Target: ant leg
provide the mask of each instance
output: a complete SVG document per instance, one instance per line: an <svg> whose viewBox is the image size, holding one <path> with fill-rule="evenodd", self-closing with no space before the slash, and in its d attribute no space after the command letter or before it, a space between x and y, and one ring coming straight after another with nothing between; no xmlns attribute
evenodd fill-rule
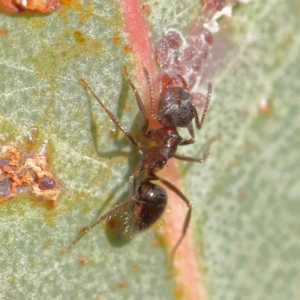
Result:
<svg viewBox="0 0 300 300"><path fill-rule="evenodd" d="M188 127L187 126L189 132L192 137L193 141L195 138L194 130L192 124L189 124Z"/></svg>
<svg viewBox="0 0 300 300"><path fill-rule="evenodd" d="M153 88L150 76L148 70L144 67L143 66L143 70L146 77L148 87L149 91L150 98L151 112L151 117L154 116L154 97Z"/></svg>
<svg viewBox="0 0 300 300"><path fill-rule="evenodd" d="M160 181L166 186L174 192L185 202L188 207L188 212L187 212L183 226L181 235L177 242L173 248L171 254L171 258L173 259L175 253L182 241L186 234L189 224L191 216L192 210L192 205L191 203L186 197L178 188L168 181L162 178L156 176L156 179Z"/></svg>
<svg viewBox="0 0 300 300"><path fill-rule="evenodd" d="M134 175L131 175L129 180L130 184L130 191L132 196L135 195L136 191L136 179L139 174L140 174L143 169L143 167L141 163L140 163L137 168L133 174Z"/></svg>
<svg viewBox="0 0 300 300"><path fill-rule="evenodd" d="M78 236L71 245L70 244L67 248L63 249L63 253L67 252L68 251L74 247L81 238L97 225L103 221L110 218L112 216L131 203L135 201L135 197L131 195L130 199L124 202L112 209L110 211L103 215L95 222L91 225L82 229Z"/></svg>
<svg viewBox="0 0 300 300"><path fill-rule="evenodd" d="M210 149L212 144L216 141L221 138L221 132L220 132L214 136L207 141L203 146L202 157L201 159L191 157L187 157L179 154L175 154L174 157L175 158L184 161L193 162L197 162L202 163L205 161L206 161L210 154ZM181 143L180 145L182 145ZM185 145L184 143L183 145Z"/></svg>
<svg viewBox="0 0 300 300"><path fill-rule="evenodd" d="M187 127L190 134L192 138L187 140L183 140L178 144L181 145L189 145L194 143L195 141L195 136L192 124L189 124L188 127Z"/></svg>
<svg viewBox="0 0 300 300"><path fill-rule="evenodd" d="M197 111L195 107L194 103L192 103L194 112L196 126L199 131L201 129L205 119L209 106L210 100L211 100L212 88L211 82L208 83L207 98L206 103L202 114L201 121L199 121L199 119Z"/></svg>
<svg viewBox="0 0 300 300"><path fill-rule="evenodd" d="M91 225L82 229L78 236L71 245L70 245L65 249L63 251L64 253L68 251L76 245L81 238L97 225L103 221L104 221L112 216L128 205L136 200L135 198L136 184L136 178L141 171L142 167L138 167L136 171L134 173L130 178L131 192L131 197L126 201L120 204L103 215L95 222Z"/></svg>
<svg viewBox="0 0 300 300"><path fill-rule="evenodd" d="M175 153L174 158L184 161L191 162L195 162L202 163L204 162L207 157L205 157L205 159L201 159L190 157L184 156L179 154L176 154Z"/></svg>
<svg viewBox="0 0 300 300"><path fill-rule="evenodd" d="M143 116L145 124L142 127L142 133L144 136L148 129L149 119L146 113L146 111L140 96L134 85L128 75L126 66L123 67L125 76L131 88L134 93L138 107Z"/></svg>
<svg viewBox="0 0 300 300"><path fill-rule="evenodd" d="M80 81L80 82L83 86L89 90L92 95L98 102L102 107L108 115L110 118L125 135L131 142L134 145L140 150L141 150L141 146L133 136L128 132L125 129L121 124L119 120L103 103L97 96L86 81L85 80L81 78Z"/></svg>

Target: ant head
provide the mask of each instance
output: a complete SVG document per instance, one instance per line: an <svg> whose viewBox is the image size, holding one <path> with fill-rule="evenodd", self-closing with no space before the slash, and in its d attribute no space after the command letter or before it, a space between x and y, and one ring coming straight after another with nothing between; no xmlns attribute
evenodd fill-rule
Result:
<svg viewBox="0 0 300 300"><path fill-rule="evenodd" d="M134 212L135 220L134 225L137 230L143 230L149 228L152 224L158 220L163 213L167 203L167 196L166 192L163 188L149 182L142 181L139 186L137 192L138 196L138 200L134 207Z"/></svg>
<svg viewBox="0 0 300 300"><path fill-rule="evenodd" d="M160 123L165 126L186 127L190 124L195 115L194 114L194 109L191 96L189 92L185 89L178 86L174 86L167 89L160 94L157 118Z"/></svg>

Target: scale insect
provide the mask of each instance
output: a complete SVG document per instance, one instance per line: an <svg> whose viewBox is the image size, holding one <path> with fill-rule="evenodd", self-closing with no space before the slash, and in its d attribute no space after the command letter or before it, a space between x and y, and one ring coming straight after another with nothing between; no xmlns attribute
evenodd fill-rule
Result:
<svg viewBox="0 0 300 300"><path fill-rule="evenodd" d="M126 67L124 65L124 74L134 94L139 110L143 117L143 124L141 128L141 133L145 139L154 142L155 146L146 147L124 128L120 121L104 104L97 96L89 85L84 79L80 79L80 83L86 88L97 101L108 116L138 150L143 155L133 174L130 177L131 195L128 200L116 206L106 213L101 216L98 220L89 226L82 229L78 236L71 245L63 251L68 251L87 233L98 224L108 219L126 207L132 204L132 214L133 220L132 225L136 231L146 230L152 225L162 216L167 204L167 192L163 187L154 183L158 181L175 193L181 198L188 208L180 237L173 248L172 253L172 257L186 234L190 221L192 210L192 205L190 201L177 187L167 180L158 176L157 172L162 169L167 165L167 161L174 158L182 161L203 163L203 159L184 156L176 153L178 146L186 145L194 143L195 137L192 122L194 118L197 129L201 129L204 122L211 98L212 88L209 82L206 103L200 121L198 115L189 93L187 84L183 77L165 74L162 78L162 89L159 99L158 112L154 115L154 100L152 83L148 70L143 68L149 91L151 108L150 115L148 115L138 92L128 75ZM191 135L191 139L185 139L180 136L176 127L186 127ZM149 128L149 121L153 119L157 119L161 126L158 128ZM141 180L137 184L137 177L143 175Z"/></svg>

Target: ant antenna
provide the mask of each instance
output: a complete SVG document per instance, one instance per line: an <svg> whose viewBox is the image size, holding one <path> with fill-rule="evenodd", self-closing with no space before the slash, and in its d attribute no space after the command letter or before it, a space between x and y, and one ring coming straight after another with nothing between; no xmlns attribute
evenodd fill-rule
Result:
<svg viewBox="0 0 300 300"><path fill-rule="evenodd" d="M212 92L212 87L211 82L208 83L207 98L204 110L203 111L200 123L198 122L200 121L196 122L196 126L199 131L201 129L205 119L209 106L211 98Z"/></svg>
<svg viewBox="0 0 300 300"><path fill-rule="evenodd" d="M154 114L154 97L153 88L150 76L148 70L144 67L143 66L143 70L146 77L148 87L149 91L151 107L151 116L155 115Z"/></svg>
<svg viewBox="0 0 300 300"><path fill-rule="evenodd" d="M126 66L123 66L123 68L126 79L128 82L131 88L134 93L139 109L143 116L145 124L144 124L143 128L143 132L145 132L146 133L148 129L149 119L146 113L146 111L140 96L135 86L132 82L128 75L127 69Z"/></svg>
<svg viewBox="0 0 300 300"><path fill-rule="evenodd" d="M108 115L110 118L125 135L126 136L127 136L134 146L135 145L140 151L142 148L141 146L134 137L128 132L125 129L121 124L119 120L103 103L97 96L86 81L85 80L81 78L79 81L82 85L88 89L92 95L98 102Z"/></svg>

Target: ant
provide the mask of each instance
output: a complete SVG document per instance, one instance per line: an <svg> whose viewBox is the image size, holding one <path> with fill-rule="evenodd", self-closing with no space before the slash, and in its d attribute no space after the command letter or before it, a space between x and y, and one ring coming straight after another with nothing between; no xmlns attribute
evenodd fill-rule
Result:
<svg viewBox="0 0 300 300"><path fill-rule="evenodd" d="M188 208L181 235L179 239L173 248L172 253L172 257L186 234L190 221L192 209L192 204L187 198L178 188L168 181L156 175L156 173L167 165L167 161L172 158L190 162L197 162L202 163L203 159L194 158L176 154L177 147L194 143L194 133L192 125L192 121L195 117L196 128L200 129L203 125L211 97L212 90L210 82L208 85L207 98L205 107L203 111L201 120L199 121L198 115L190 94L187 90L188 86L184 78L179 75L173 76L166 74L162 75L162 90L160 94L157 114L154 114L154 100L152 82L148 71L144 66L143 70L146 78L150 96L151 111L149 117L147 114L140 96L134 85L128 75L126 67L124 65L124 74L135 96L138 107L143 117L143 124L141 128L141 133L146 139L155 143L155 145L150 147L145 147L132 136L123 126L118 119L103 103L97 96L89 85L84 79L80 79L80 83L88 90L115 124L125 135L130 141L142 154L142 158L133 174L130 178L131 192L130 198L126 201L120 204L101 216L98 220L89 226L82 229L80 233L73 243L63 251L68 251L87 233L98 224L110 218L115 214L129 205L132 205L133 229L140 231L148 228L160 218L164 211L167 203L167 194L164 188L153 183L153 181L159 181L165 186L177 194L186 204ZM187 139L183 139L177 131L177 127L186 127L193 138ZM157 119L161 125L159 128L149 129L149 121L152 119ZM145 173L143 178L137 186L137 178L141 173Z"/></svg>

